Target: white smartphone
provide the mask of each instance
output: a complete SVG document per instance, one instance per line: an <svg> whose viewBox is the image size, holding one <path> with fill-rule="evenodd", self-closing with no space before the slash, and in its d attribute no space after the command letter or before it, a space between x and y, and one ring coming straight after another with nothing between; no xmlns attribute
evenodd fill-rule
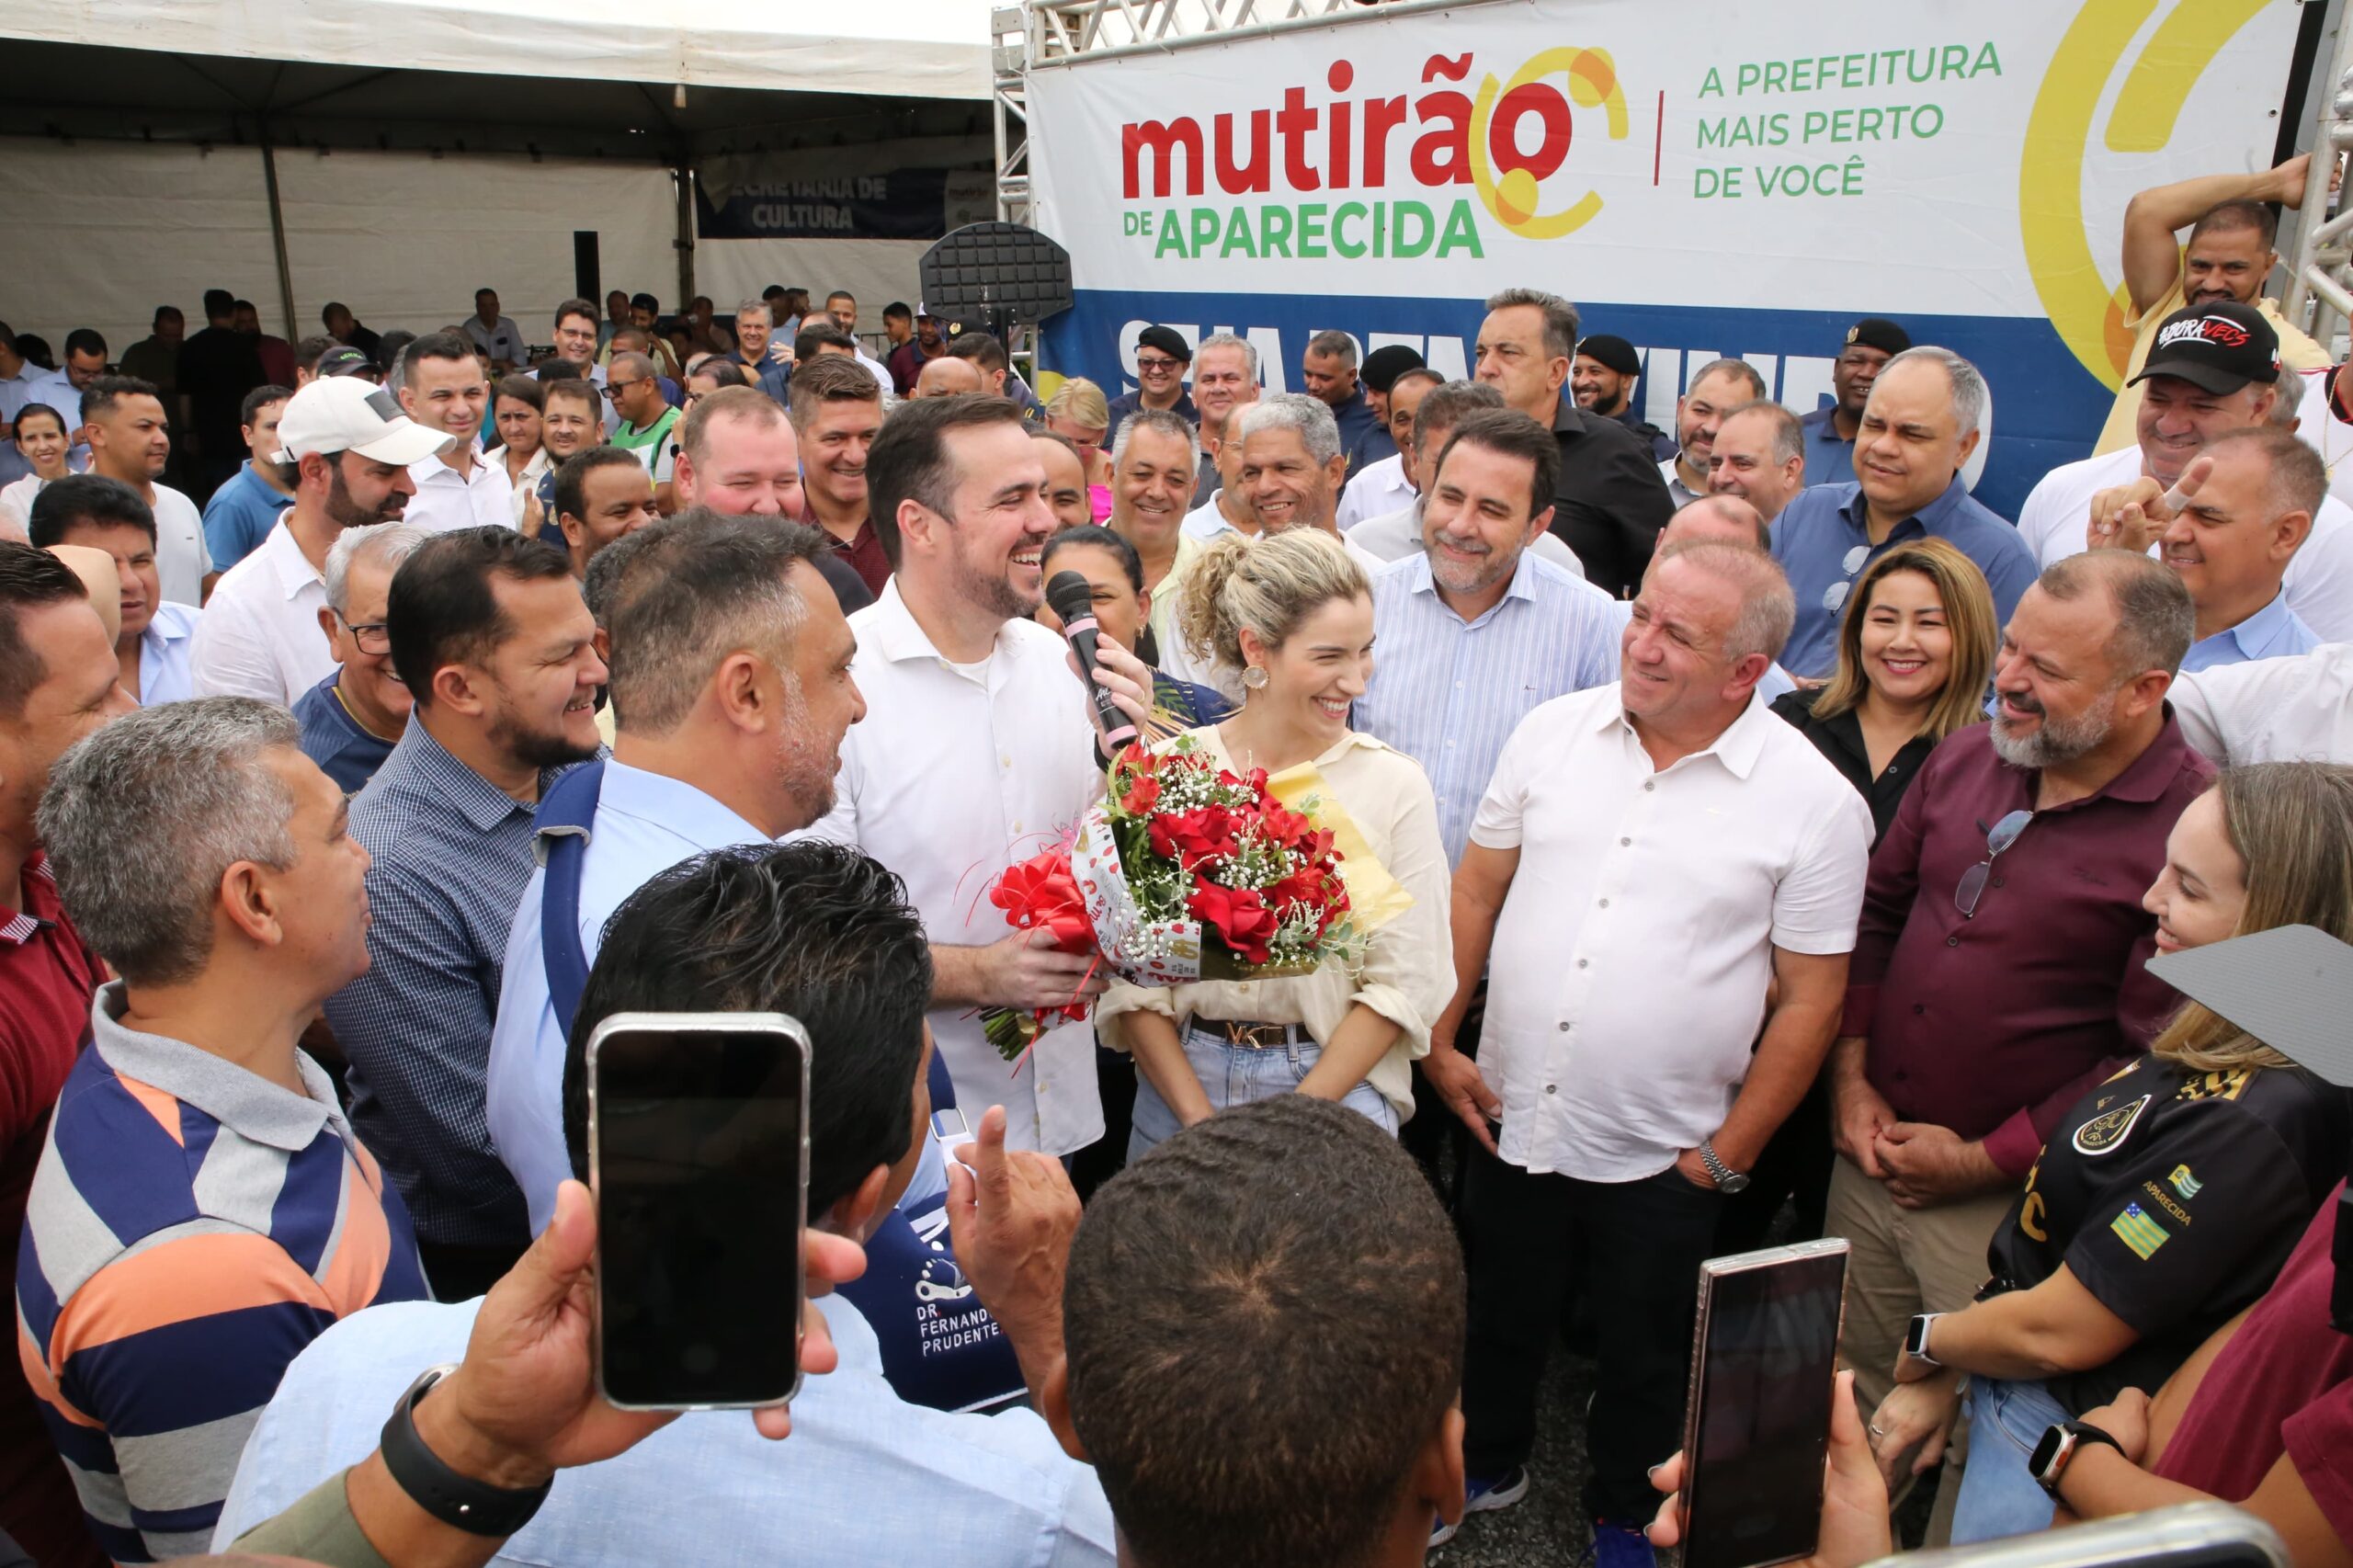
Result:
<svg viewBox="0 0 2353 1568"><path fill-rule="evenodd" d="M756 1408L786 1403L798 1392L803 1278L801 1241L806 1221L808 1037L799 1021L776 1014L618 1014L598 1024L586 1047L589 1166L598 1221L594 1293L598 1390L617 1407L642 1410Z"/></svg>

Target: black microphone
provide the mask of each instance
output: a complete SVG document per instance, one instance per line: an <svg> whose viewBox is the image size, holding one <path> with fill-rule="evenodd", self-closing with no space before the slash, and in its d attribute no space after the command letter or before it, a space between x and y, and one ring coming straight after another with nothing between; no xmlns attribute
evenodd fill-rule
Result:
<svg viewBox="0 0 2353 1568"><path fill-rule="evenodd" d="M1107 756L1137 739L1137 729L1117 704L1108 689L1094 680L1097 665L1097 648L1099 633L1092 605L1092 587L1086 578L1073 570L1055 574L1046 585L1046 602L1063 624L1063 633L1079 664L1081 674L1088 687L1103 732L1103 747Z"/></svg>

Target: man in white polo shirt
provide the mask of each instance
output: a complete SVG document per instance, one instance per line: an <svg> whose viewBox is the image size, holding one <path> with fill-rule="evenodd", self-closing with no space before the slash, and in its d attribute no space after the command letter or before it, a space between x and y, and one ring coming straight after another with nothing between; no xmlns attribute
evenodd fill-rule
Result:
<svg viewBox="0 0 2353 1568"><path fill-rule="evenodd" d="M450 438L403 415L392 392L352 377L316 380L293 394L279 420L278 461L289 468L296 496L259 547L220 579L197 632L191 661L196 696L244 695L289 707L336 666L318 617L327 604L324 577L327 552L346 528L400 520L415 490L409 468L443 448Z"/></svg>
<svg viewBox="0 0 2353 1568"><path fill-rule="evenodd" d="M1697 1266L1711 1255L1722 1198L1746 1186L1748 1167L1812 1083L1834 1038L1862 898L1872 823L1859 795L1755 692L1794 624L1794 598L1779 567L1758 551L1704 540L1665 546L1648 567L1621 644L1622 680L1553 699L1532 711L1505 745L1455 876L1452 915L1459 998L1435 1028L1425 1074L1476 1138L1461 1198L1470 1275L1468 1351L1462 1393L1470 1511L1506 1506L1525 1495L1540 1376L1576 1258L1595 1310L1599 1371L1588 1424L1593 1474L1584 1494L1600 1563L1620 1568L1652 1560L1639 1530L1656 1505L1645 1473L1678 1447ZM1467 1001L1483 971L1488 980L1483 1035L1475 1062L1452 1048Z"/></svg>
<svg viewBox="0 0 2353 1568"><path fill-rule="evenodd" d="M504 462L485 460L477 447L490 392L471 343L461 334L437 333L415 339L403 353L399 403L410 420L449 438L440 451L413 463L410 473L415 494L404 520L436 532L477 526L513 527L512 484Z"/></svg>
<svg viewBox="0 0 2353 1568"><path fill-rule="evenodd" d="M2112 491L2116 504L2133 495L2153 500L2177 483L2208 442L2225 432L2274 423L2275 403L2280 395L2302 396L2302 383L2279 381L2278 339L2267 317L2250 306L2225 301L2177 311L2159 327L2147 363L2134 380L2143 392L2134 415L2139 444L2052 469L2034 488L2018 514L2018 533L2042 568L2087 549L2094 509ZM2284 585L2285 606L2324 640L2353 640L2353 510L2332 494L2314 514L2308 537L2288 566Z"/></svg>
<svg viewBox="0 0 2353 1568"><path fill-rule="evenodd" d="M200 514L189 497L159 481L170 456L169 423L160 394L152 383L123 376L102 376L92 381L83 393L84 429L91 453L90 472L124 483L151 508L156 526L154 566L164 600L195 608L203 605L205 586L215 574L204 538Z"/></svg>
<svg viewBox="0 0 2353 1568"><path fill-rule="evenodd" d="M1042 599L1041 548L1057 525L1046 500L1044 470L1014 403L979 393L907 402L883 425L866 459L870 516L895 570L877 601L850 618L858 647L849 673L870 707L843 744L835 809L810 832L858 846L902 878L933 945L935 977L929 1024L962 1106L1005 1105L1009 1146L1065 1154L1095 1142L1103 1131L1092 1027L1064 1023L1043 1033L1016 1071L985 1040L977 1012L987 1007L1048 1008L1101 991L1104 981L1089 959L1055 951L1045 934L1013 930L984 893L998 872L1056 844L1100 793L1086 693L1068 669L1063 642L1031 620Z"/></svg>

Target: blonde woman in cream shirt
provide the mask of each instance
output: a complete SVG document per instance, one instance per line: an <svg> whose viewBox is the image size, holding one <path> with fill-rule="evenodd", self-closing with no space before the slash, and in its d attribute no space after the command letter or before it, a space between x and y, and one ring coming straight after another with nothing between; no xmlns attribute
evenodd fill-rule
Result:
<svg viewBox="0 0 2353 1568"><path fill-rule="evenodd" d="M1197 638L1196 654L1241 670L1245 703L1231 719L1190 733L1211 759L1240 775L1263 767L1271 777L1311 764L1320 777L1315 794L1352 822L1370 857L1411 902L1373 926L1358 968L1331 960L1305 976L1145 988L1115 981L1096 1006L1106 1043L1132 1052L1140 1071L1130 1157L1222 1108L1293 1091L1324 1096L1358 1110L1393 1134L1412 1108L1411 1061L1427 1051L1429 1027L1451 997L1448 870L1431 787L1417 762L1348 727L1349 710L1371 670L1373 625L1369 580L1336 538L1302 528L1255 542L1233 536L1213 543L1193 565L1179 621ZM1352 898L1370 883L1351 878Z"/></svg>

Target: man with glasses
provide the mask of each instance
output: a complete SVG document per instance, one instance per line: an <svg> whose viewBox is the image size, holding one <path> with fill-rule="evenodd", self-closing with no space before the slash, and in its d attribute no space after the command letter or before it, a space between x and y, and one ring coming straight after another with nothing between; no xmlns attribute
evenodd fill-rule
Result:
<svg viewBox="0 0 2353 1568"><path fill-rule="evenodd" d="M336 664L335 670L295 701L292 710L301 726L301 749L347 794L355 794L368 783L404 733L411 709L410 695L392 665L390 635L384 620L392 578L400 564L430 534L414 526L394 523L347 528L328 552L324 576L325 603L318 617Z"/></svg>
<svg viewBox="0 0 2353 1568"><path fill-rule="evenodd" d="M1110 402L1106 448L1116 442L1120 430L1130 417L1142 409L1171 411L1198 428L1201 415L1184 387L1184 378L1195 353L1181 335L1169 325L1148 325L1138 335L1136 346L1137 389Z"/></svg>
<svg viewBox="0 0 2353 1568"><path fill-rule="evenodd" d="M671 437L682 414L665 401L654 362L642 353L624 352L612 357L606 392L622 421L611 437L611 445L631 452L646 469L654 483L657 508L665 516L676 509L673 490L675 459Z"/></svg>
<svg viewBox="0 0 2353 1568"><path fill-rule="evenodd" d="M1870 560L1904 540L1927 537L1945 539L1971 558L1988 578L1998 615L2006 621L2034 578L2035 562L2015 528L1972 497L1957 475L1979 442L1986 393L1984 379L1970 362L1944 348L1906 349L1876 373L1853 445L1858 479L1844 483L1813 483L1789 504L1772 524L1773 552L1790 576L1799 616L1782 663L1799 678L1827 678L1836 664L1839 622L1853 583Z"/></svg>
<svg viewBox="0 0 2353 1568"><path fill-rule="evenodd" d="M2193 636L2196 608L2176 573L2138 552L2110 550L2075 555L2047 569L2008 619L1996 667L1993 722L1957 732L1931 753L1874 854L1838 1041L1829 1062L1836 1163L1825 1228L1853 1245L1843 1351L1867 1414L1890 1392L1896 1356L1917 1315L1960 1309L1984 1282L1986 1249L2055 1119L2086 1091L2149 1043L2178 1002L2175 992L2147 972L2156 925L2140 901L2164 865L2169 829L2214 773L2175 722L2165 698Z"/></svg>

